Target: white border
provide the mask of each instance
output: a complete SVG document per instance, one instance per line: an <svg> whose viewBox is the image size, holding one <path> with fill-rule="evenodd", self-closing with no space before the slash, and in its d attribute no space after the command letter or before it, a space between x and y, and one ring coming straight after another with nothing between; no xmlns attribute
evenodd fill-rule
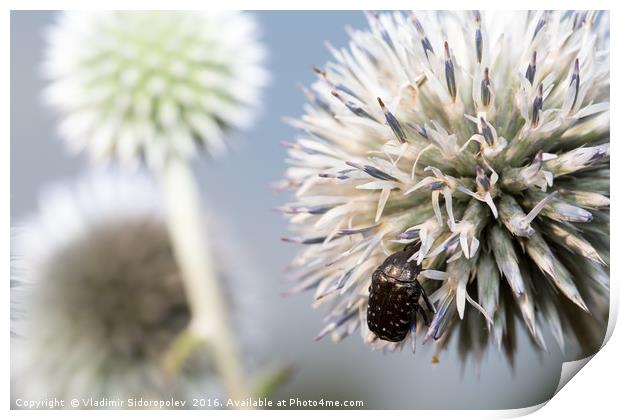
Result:
<svg viewBox="0 0 620 420"><path fill-rule="evenodd" d="M0 127L4 128L3 149L0 155L1 187L2 198L10 197L10 93L10 84L8 59L10 55L10 9L24 10L53 9L198 9L207 7L221 9L284 10L338 10L431 8L442 9L537 9L542 7L560 9L611 9L611 46L620 45L616 40L620 24L611 1L590 0L586 3L571 0L546 2L527 0L515 2L477 1L450 1L434 0L428 3L390 0L374 1L362 0L352 1L323 0L305 1L265 0L260 1L228 0L224 2L213 2L186 0L165 1L157 0L148 1L114 0L87 3L74 0L54 1L5 1L7 8L0 21L1 49L6 60L0 68L0 72L5 86L0 112ZM549 418L571 419L576 418L609 418L611 413L618 413L618 399L616 391L620 349L620 339L611 335L617 319L619 288L612 280L611 293L612 307L606 345L578 375L579 379L571 381L542 409L531 416L538 419ZM10 246L10 202L5 198L0 206L0 213L2 221L2 265L5 281L2 292L5 311L2 319L4 343L2 347L3 365L2 391L5 410L9 411L9 390L10 372L8 352L9 348L9 321L10 303L8 281L10 274L9 250ZM445 418L504 418L521 416L533 412L545 404L540 406L514 410L492 411L418 411L411 413L404 411L392 411L384 413L392 418ZM219 416L270 418L291 416L290 412L283 411L213 412L177 412L172 415L178 416L221 417ZM171 414L164 411L136 412L122 411L116 412L90 411L87 416L97 418L122 417L162 418ZM612 204L611 243L612 255L611 278L616 279L615 251L620 248L616 219L616 207ZM81 418L85 413L77 412L44 411L35 414L51 418ZM617 70L615 55L612 48L612 84L611 95L613 104L618 103L614 87ZM374 417L382 414L374 411L356 412L338 412L338 416ZM34 412L11 411L9 415L19 418L30 418ZM620 123L612 116L616 106L612 106L611 131L617 133ZM317 413L295 411L294 416L304 418L315 417ZM612 159L611 171L612 179L617 178L616 160ZM611 197L618 197L620 186L612 184ZM318 32L317 42L323 42Z"/></svg>
<svg viewBox="0 0 620 420"><path fill-rule="evenodd" d="M298 0L293 2L289 0L228 0L224 2L211 2L196 0L177 0L173 2L162 0L145 1L141 0L108 0L104 2L87 2L76 0L58 0L54 1L36 0L7 0L8 9L23 10L46 10L69 9L85 10L130 9L150 9L171 10L188 9L192 10L203 9L215 9L228 10L232 9L251 10L394 10L425 9L429 10L438 9L453 9L457 10L470 9L521 10L546 8L559 10L582 9L586 6L590 9L612 9L612 2L603 0L592 0L587 2L571 0L562 1L558 0L547 0L543 2L532 0L521 0L517 2L498 2L490 0L478 1L436 0L427 3L398 0L358 0L354 2L345 0Z"/></svg>

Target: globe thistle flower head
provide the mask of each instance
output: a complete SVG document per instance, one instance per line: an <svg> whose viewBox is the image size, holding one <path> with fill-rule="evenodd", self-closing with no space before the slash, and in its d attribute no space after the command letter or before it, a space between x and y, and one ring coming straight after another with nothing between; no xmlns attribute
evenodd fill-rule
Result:
<svg viewBox="0 0 620 420"><path fill-rule="evenodd" d="M86 150L94 159L113 158L132 164L143 158L153 165L160 165L171 153L189 159L202 148L212 155L220 155L225 147L224 136L231 128L248 127L259 98L260 88L265 84L267 76L262 64L266 53L257 40L257 25L250 15L238 12L165 12L129 11L99 12L64 12L49 30L44 72L50 83L45 93L46 101L57 110L61 118L60 133L74 151Z"/></svg>
<svg viewBox="0 0 620 420"><path fill-rule="evenodd" d="M351 30L348 49L329 47L334 60L316 70L319 78L306 93L310 101L302 118L291 122L302 132L295 143L288 145L289 165L283 185L294 190L294 201L280 209L289 217L295 236L286 240L305 245L290 266L290 277L298 283L291 291L315 290L315 304L328 307L325 329L318 334L339 340L359 328L364 340L375 348L397 349L409 344L415 351L416 335L436 340L440 349L459 331L459 350L464 358L472 354L479 360L490 338L512 359L515 347L515 321L523 323L537 347L546 348L543 330L548 328L560 345L578 340L585 351L598 347L606 324L609 248L609 75L607 14L594 12L481 12L367 13L369 30ZM436 310L430 325L414 324L408 338L395 344L380 340L367 328L366 315L371 274L389 256L410 242L421 246L411 259L423 267L419 277Z"/></svg>
<svg viewBox="0 0 620 420"><path fill-rule="evenodd" d="M212 395L223 395L218 377L207 354L198 350L175 376L166 368L166 361L174 343L190 322L190 312L179 269L175 258L157 190L145 177L95 173L72 185L58 185L43 194L39 212L16 229L12 297L13 312L12 371L13 394L17 398L170 398L187 398L208 392ZM247 332L257 327L246 321L249 308L246 304L254 297L251 287L244 287L239 283L248 277L246 271L238 269L237 259L217 228L214 233L223 245L215 251L218 279L225 285L227 305L244 346L256 344L255 337ZM234 292L236 286L243 287L245 297Z"/></svg>

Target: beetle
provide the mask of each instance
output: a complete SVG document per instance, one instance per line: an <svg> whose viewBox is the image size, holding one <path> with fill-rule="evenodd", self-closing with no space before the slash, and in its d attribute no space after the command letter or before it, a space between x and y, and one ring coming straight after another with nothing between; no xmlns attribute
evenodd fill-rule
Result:
<svg viewBox="0 0 620 420"><path fill-rule="evenodd" d="M414 260L408 261L419 249L420 245L409 244L402 250L394 253L387 257L381 265L374 271L369 289L369 296L367 312L367 321L369 329L382 340L393 342L401 342L415 325L417 312L421 314L426 325L428 325L427 314L419 302L421 296L431 312L435 311L423 288L417 280L421 267Z"/></svg>

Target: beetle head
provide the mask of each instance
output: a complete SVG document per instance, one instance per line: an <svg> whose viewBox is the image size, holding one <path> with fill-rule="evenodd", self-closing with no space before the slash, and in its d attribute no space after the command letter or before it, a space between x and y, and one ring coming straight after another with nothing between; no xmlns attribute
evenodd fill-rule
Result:
<svg viewBox="0 0 620 420"><path fill-rule="evenodd" d="M415 282L420 269L415 260L408 261L420 248L420 243L415 244L409 244L402 250L388 256L381 266L381 269L384 274L398 281L405 282Z"/></svg>

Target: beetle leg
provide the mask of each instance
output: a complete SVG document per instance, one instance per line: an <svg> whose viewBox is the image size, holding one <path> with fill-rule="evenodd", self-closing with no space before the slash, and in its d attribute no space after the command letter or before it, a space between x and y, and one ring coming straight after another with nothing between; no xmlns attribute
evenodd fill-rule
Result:
<svg viewBox="0 0 620 420"><path fill-rule="evenodd" d="M422 296L426 305L430 311L434 313L436 312L434 307L431 303L423 287L420 287Z"/></svg>
<svg viewBox="0 0 620 420"><path fill-rule="evenodd" d="M417 311L419 311L423 317L425 326L428 326L429 324L429 322L425 311L421 306L417 305Z"/></svg>

